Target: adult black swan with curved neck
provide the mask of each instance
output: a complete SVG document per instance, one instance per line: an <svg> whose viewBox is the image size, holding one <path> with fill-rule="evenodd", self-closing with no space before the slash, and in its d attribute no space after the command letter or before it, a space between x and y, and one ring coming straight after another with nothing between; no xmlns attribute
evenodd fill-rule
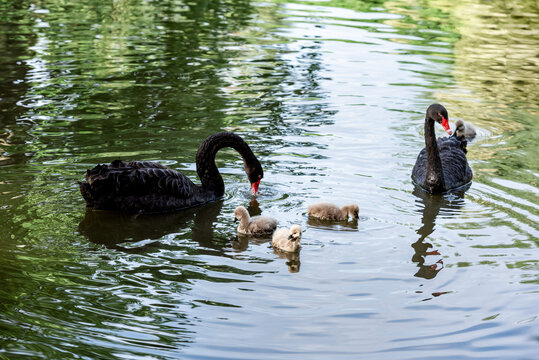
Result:
<svg viewBox="0 0 539 360"><path fill-rule="evenodd" d="M253 192L257 193L260 181L263 176L263 170L258 160L247 144L240 136L227 132L222 132L210 136L201 143L196 155L196 166L201 185L197 185L184 175L163 165L153 162L146 162L114 160L110 165L98 165L92 169L87 171L85 181L79 183L81 193L86 201L88 207L104 210L114 210L135 213L159 213L175 211L202 205L216 200L224 195L224 182L215 163L215 155L221 148L230 147L239 152L243 159L245 172L248 176Z"/></svg>
<svg viewBox="0 0 539 360"><path fill-rule="evenodd" d="M433 104L427 109L425 121L425 142L426 146L419 154L412 172L412 178L414 182L430 193L442 193L463 186L471 181L473 173L466 159L466 139L462 136L454 136L436 139L434 127L435 122L440 123L449 135L452 133L449 127L447 110L441 104Z"/></svg>

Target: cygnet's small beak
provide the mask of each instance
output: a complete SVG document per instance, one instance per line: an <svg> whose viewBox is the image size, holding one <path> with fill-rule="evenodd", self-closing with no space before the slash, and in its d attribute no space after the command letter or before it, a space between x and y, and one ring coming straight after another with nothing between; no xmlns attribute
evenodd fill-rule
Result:
<svg viewBox="0 0 539 360"><path fill-rule="evenodd" d="M289 234L288 240L295 241L296 239L292 233L290 236Z"/></svg>
<svg viewBox="0 0 539 360"><path fill-rule="evenodd" d="M234 218L234 223L235 223L239 220L237 218Z"/></svg>

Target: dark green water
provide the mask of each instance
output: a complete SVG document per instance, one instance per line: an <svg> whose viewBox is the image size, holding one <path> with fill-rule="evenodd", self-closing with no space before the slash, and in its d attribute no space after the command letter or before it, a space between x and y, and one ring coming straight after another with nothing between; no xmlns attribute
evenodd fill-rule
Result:
<svg viewBox="0 0 539 360"><path fill-rule="evenodd" d="M539 242L539 157L538 8L534 1L321 1L306 2L192 1L0 1L0 285L0 358L87 359L533 359L538 350ZM251 197L240 157L232 150L221 151L217 160L227 188L224 200L199 209L170 215L138 217L87 211L76 183L89 167L118 158L159 161L196 179L194 159L199 144L206 136L226 129L246 138L266 171L257 199ZM409 175L423 143L423 123L425 107L438 101L448 108L451 124L458 118L475 125L479 137L468 145L468 158L474 173L473 183L464 195L428 196L415 190ZM267 239L250 240L237 237L232 210L239 205L277 218L282 226L300 223L304 231L301 252L294 256L274 252ZM306 205L319 200L360 204L360 221L331 225L306 220Z"/></svg>

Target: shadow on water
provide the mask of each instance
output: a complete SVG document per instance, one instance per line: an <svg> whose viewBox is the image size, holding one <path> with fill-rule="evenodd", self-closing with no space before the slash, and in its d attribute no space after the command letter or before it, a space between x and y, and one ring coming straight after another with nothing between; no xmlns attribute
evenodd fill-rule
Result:
<svg viewBox="0 0 539 360"><path fill-rule="evenodd" d="M327 220L322 220L309 216L307 222L309 226L314 228L326 230L331 230L336 231L334 230L345 231L358 231L358 219L350 219L341 221Z"/></svg>
<svg viewBox="0 0 539 360"><path fill-rule="evenodd" d="M471 184L469 184L447 194L439 195L430 194L426 192L417 185L412 193L418 198L415 202L423 204L422 215L422 226L416 231L419 236L418 240L411 245L415 252L412 257L412 261L416 263L419 269L414 276L432 280L443 268L443 261L441 258L433 264L426 264L426 256L435 255L441 256L438 250L432 249L433 245L424 240L435 231L436 219L440 212L452 213L459 209L463 206L464 194Z"/></svg>
<svg viewBox="0 0 539 360"><path fill-rule="evenodd" d="M234 238L232 246L237 251L242 252L248 250L249 244L256 245L261 245L266 243L270 246L272 236L271 234L253 235L248 235L237 233L236 237Z"/></svg>
<svg viewBox="0 0 539 360"><path fill-rule="evenodd" d="M271 247L271 235L256 236L252 236L242 235L238 234L234 240L232 245L235 250L241 252L246 251L250 245L261 245L266 244ZM300 268L300 253L301 249L295 252L290 252L284 251L273 247L273 252L281 259L286 260L285 264L286 264L290 273L295 273L299 272Z"/></svg>
<svg viewBox="0 0 539 360"><path fill-rule="evenodd" d="M218 248L212 243L213 235L213 225L216 221L222 207L222 200L201 207L168 214L150 215L136 215L117 212L87 209L84 218L78 226L78 231L90 241L97 244L127 252L140 253L150 248L159 247L159 240L169 234L175 233L185 228L191 227L191 239L206 248ZM135 248L127 248L118 244L129 242L137 242L144 240L156 240Z"/></svg>
<svg viewBox="0 0 539 360"><path fill-rule="evenodd" d="M300 253L301 249L295 252L289 252L274 248L274 253L280 258L286 260L286 264L290 273L295 273L299 272L300 268Z"/></svg>

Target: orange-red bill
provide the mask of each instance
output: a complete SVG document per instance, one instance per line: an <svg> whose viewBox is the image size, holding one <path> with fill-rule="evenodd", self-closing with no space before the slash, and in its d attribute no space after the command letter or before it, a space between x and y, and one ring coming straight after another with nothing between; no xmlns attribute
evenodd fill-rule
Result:
<svg viewBox="0 0 539 360"><path fill-rule="evenodd" d="M452 132L449 125L448 119L442 116L442 122L441 124L449 135L453 134L452 133Z"/></svg>
<svg viewBox="0 0 539 360"><path fill-rule="evenodd" d="M258 181L251 184L251 188L255 196L257 194L260 182L260 178Z"/></svg>

